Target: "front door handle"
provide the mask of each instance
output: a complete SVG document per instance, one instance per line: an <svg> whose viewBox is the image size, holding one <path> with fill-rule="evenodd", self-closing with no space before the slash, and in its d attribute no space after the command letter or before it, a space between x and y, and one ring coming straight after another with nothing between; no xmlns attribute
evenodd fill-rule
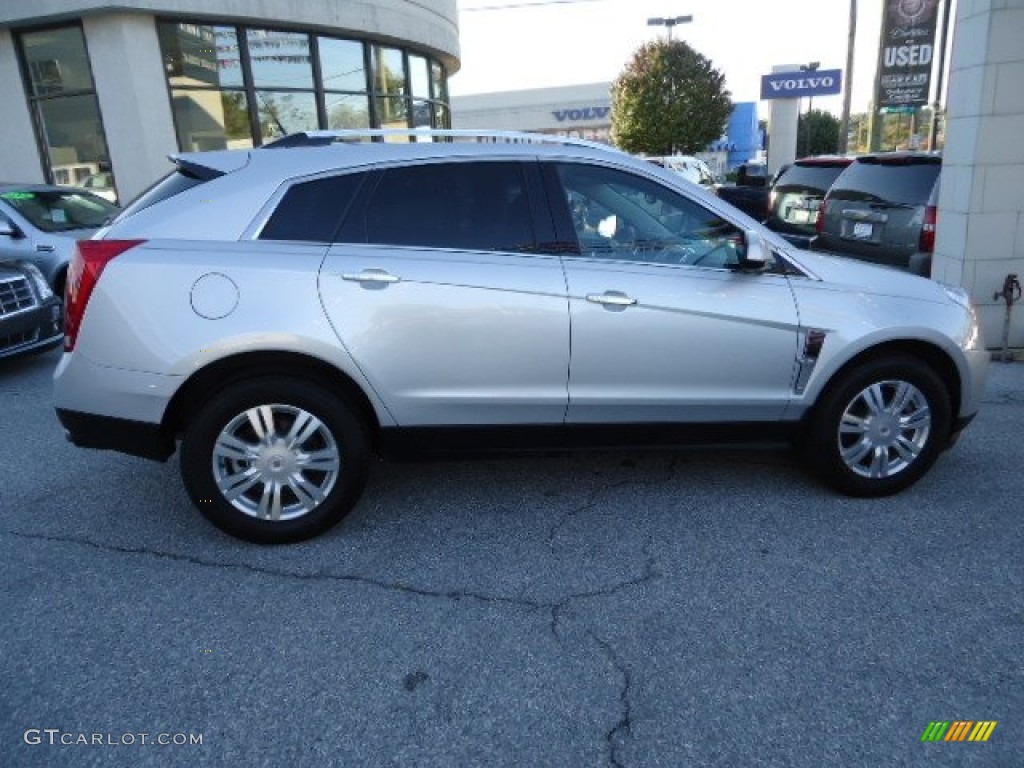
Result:
<svg viewBox="0 0 1024 768"><path fill-rule="evenodd" d="M384 270L378 269L366 269L357 273L343 273L341 276L343 280L362 283L371 283L386 284L399 282L401 278Z"/></svg>
<svg viewBox="0 0 1024 768"><path fill-rule="evenodd" d="M623 293L615 291L607 291L602 294L586 294L586 301L609 306L620 307L632 306L637 304L637 300Z"/></svg>

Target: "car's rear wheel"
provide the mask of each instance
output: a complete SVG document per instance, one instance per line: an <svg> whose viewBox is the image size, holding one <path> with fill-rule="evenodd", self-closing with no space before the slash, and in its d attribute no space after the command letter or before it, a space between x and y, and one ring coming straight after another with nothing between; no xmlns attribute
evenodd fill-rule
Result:
<svg viewBox="0 0 1024 768"><path fill-rule="evenodd" d="M184 484L195 506L215 525L229 534L254 542L270 544L294 542L316 536L338 523L354 506L364 485L368 463L368 447L365 427L348 403L313 382L282 377L269 377L234 383L201 407L185 432L181 453L181 468Z"/></svg>
<svg viewBox="0 0 1024 768"><path fill-rule="evenodd" d="M884 496L905 489L922 477L948 443L951 424L950 396L940 377L929 366L914 358L887 357L868 361L845 374L826 393L815 410L805 447L809 460L826 482L846 494L864 497Z"/></svg>

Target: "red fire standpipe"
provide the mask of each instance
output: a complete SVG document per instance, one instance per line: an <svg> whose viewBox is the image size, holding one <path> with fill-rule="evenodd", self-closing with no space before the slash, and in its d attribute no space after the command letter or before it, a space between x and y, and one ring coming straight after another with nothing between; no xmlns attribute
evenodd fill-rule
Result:
<svg viewBox="0 0 1024 768"><path fill-rule="evenodd" d="M1009 347L1009 339L1011 319L1011 311L1014 303L1022 298L1022 287L1016 274L1008 274L1005 279L1002 290L994 293L993 300L1004 299L1006 306L1003 334L1003 342L1001 360L1007 363L1011 358Z"/></svg>

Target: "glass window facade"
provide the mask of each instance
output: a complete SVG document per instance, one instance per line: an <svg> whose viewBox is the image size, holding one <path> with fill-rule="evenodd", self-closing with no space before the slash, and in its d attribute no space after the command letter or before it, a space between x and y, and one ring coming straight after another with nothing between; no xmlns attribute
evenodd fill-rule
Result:
<svg viewBox="0 0 1024 768"><path fill-rule="evenodd" d="M27 80L29 101L39 140L44 152L46 171L51 182L64 185L80 186L95 180L101 175L112 184L109 155L83 33L79 25L71 25L22 33L16 37Z"/></svg>
<svg viewBox="0 0 1024 768"><path fill-rule="evenodd" d="M450 127L446 77L442 63L400 48L295 31L212 25L176 20L158 21L158 33L171 96L179 148L184 151L258 146L295 131L315 129Z"/></svg>

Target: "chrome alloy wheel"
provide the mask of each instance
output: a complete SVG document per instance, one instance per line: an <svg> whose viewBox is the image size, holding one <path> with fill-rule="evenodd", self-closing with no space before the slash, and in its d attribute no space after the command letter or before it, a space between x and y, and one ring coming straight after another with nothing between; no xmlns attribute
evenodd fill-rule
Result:
<svg viewBox="0 0 1024 768"><path fill-rule="evenodd" d="M927 398L918 388L909 382L898 380L888 380L873 383L856 395L847 405L840 420L838 432L838 445L841 458L847 467L857 475L867 478L887 478L904 470L916 460L926 446L932 425L932 413Z"/></svg>
<svg viewBox="0 0 1024 768"><path fill-rule="evenodd" d="M315 510L330 493L338 477L341 460L339 448L330 430L314 415L298 407L280 404L266 404L250 408L234 417L218 434L212 451L212 469L217 488L230 504L247 515L262 520L285 521L301 517Z"/></svg>

